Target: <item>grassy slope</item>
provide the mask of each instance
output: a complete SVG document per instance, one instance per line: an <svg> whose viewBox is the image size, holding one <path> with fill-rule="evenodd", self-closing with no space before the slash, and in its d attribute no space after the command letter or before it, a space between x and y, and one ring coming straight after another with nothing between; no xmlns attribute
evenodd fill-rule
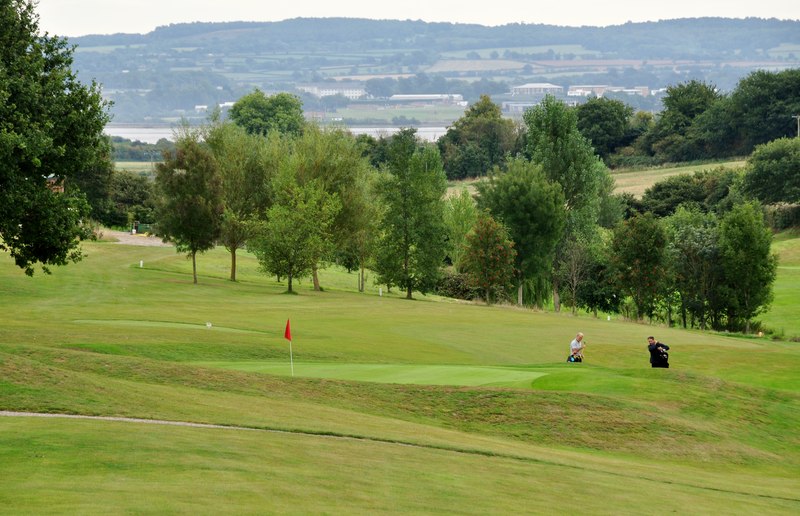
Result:
<svg viewBox="0 0 800 516"><path fill-rule="evenodd" d="M797 308L800 304L800 230L787 231L777 235L773 244L773 250L778 256L777 280L774 289L774 299L769 312L759 317L769 329L773 330L787 338L800 338L800 319Z"/></svg>
<svg viewBox="0 0 800 516"><path fill-rule="evenodd" d="M646 189L658 182L672 176L684 174L692 174L698 171L722 167L730 169L738 169L744 167L745 161L741 160L713 163L679 166L672 166L640 170L623 170L615 171L611 174L615 180L616 186L615 193L630 193L639 198L645 193Z"/></svg>
<svg viewBox="0 0 800 516"><path fill-rule="evenodd" d="M170 249L87 244L88 258L48 276L24 277L5 256L0 263L0 310L6 315L0 343L0 409L126 416L216 423L297 432L292 435L144 426L104 422L0 418L0 477L0 497L22 511L40 512L64 496L64 512L102 512L107 503L131 512L279 510L283 511L452 511L470 513L535 511L556 507L566 511L637 512L655 499L664 510L692 505L702 511L791 512L798 509L800 443L795 430L800 422L800 352L791 344L660 329L657 336L673 346L673 370L649 370L643 341L652 328L634 324L426 299L410 302L373 290L365 295L350 292L356 277L333 271L324 276L325 293L313 293L306 282L297 296L280 295L284 287L257 274L253 256L240 256L239 284L227 283L227 254L218 250L199 258L200 285L192 285L187 261ZM340 377L353 378L369 364L380 364L392 375L409 366L440 366L438 374L464 384L475 378L475 366L502 365L529 377L527 388L507 389L460 386L397 385L285 376L287 346L281 335L287 316L292 319L296 368L341 364ZM587 334L589 361L577 368L563 363L568 341L578 328ZM284 376L196 365L202 360L247 370L247 364L283 369ZM585 487L565 497L567 476ZM357 441L323 438L319 434L360 437Z"/></svg>

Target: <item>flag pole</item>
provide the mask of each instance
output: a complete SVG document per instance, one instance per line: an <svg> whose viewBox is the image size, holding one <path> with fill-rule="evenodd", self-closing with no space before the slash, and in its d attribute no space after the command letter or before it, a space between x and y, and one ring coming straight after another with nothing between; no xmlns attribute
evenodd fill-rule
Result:
<svg viewBox="0 0 800 516"><path fill-rule="evenodd" d="M290 355L291 376L294 377L293 362L292 341L290 325L290 319L287 318L287 322L286 324L284 337L289 341Z"/></svg>

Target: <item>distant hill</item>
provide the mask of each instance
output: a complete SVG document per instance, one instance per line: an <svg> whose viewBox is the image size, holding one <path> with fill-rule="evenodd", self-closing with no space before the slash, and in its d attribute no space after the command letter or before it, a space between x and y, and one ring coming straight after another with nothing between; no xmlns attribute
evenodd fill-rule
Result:
<svg viewBox="0 0 800 516"><path fill-rule="evenodd" d="M467 24L337 18L299 18L277 22L190 23L165 26L146 34L89 35L69 40L78 46L75 64L83 80L97 79L115 102L116 117L125 120L178 116L199 106L232 101L256 86L268 91L292 91L298 84L336 80L373 81L380 78L417 77L414 81L394 87L397 93L461 93L470 101L482 93L509 91L511 85L529 82L551 82L565 88L572 84L611 84L628 87L643 86L655 89L688 79L706 80L724 89L732 89L741 77L755 69L786 69L800 65L800 20L700 18L626 24L607 27L564 27L534 24L512 24L496 27ZM309 106L323 111L331 106ZM472 88L468 85L482 81L482 85Z"/></svg>

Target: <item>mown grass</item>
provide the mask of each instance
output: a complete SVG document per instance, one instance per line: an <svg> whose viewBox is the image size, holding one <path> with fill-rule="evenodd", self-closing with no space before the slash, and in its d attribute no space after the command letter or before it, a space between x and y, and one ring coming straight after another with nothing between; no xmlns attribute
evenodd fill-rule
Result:
<svg viewBox="0 0 800 516"><path fill-rule="evenodd" d="M228 254L218 249L199 257L200 285L191 283L190 263L171 248L137 247L104 242L86 244L87 259L46 276L25 277L5 255L0 262L0 313L5 314L0 342L0 410L119 416L210 423L289 433L166 427L128 423L0 417L0 499L14 512L107 513L109 506L120 512L296 512L455 512L459 513L560 512L628 513L648 511L655 500L659 509L790 514L800 508L800 440L795 433L800 421L800 353L794 344L650 327L632 323L452 302L431 296L405 301L398 292L355 292L355 275L334 268L323 272L324 293L313 292L305 281L296 296L283 295L286 286L258 273L254 257L242 252L237 283L228 282ZM672 346L672 370L649 369L644 337L652 332ZM587 362L564 364L569 340L578 329L587 333ZM291 317L296 377L289 377L288 348L282 330ZM586 487L567 493L565 477Z"/></svg>

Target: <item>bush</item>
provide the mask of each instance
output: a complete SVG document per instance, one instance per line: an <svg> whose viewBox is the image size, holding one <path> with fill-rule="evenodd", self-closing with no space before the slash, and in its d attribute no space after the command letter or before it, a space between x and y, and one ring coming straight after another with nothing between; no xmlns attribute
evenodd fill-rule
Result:
<svg viewBox="0 0 800 516"><path fill-rule="evenodd" d="M436 287L435 292L438 295L457 299L472 300L479 298L480 294L477 288L471 284L469 276L463 273L459 273L449 270L443 273Z"/></svg>
<svg viewBox="0 0 800 516"><path fill-rule="evenodd" d="M779 231L790 228L800 227L800 204L793 204L782 203L771 205L765 207L765 219L770 228L775 231Z"/></svg>

